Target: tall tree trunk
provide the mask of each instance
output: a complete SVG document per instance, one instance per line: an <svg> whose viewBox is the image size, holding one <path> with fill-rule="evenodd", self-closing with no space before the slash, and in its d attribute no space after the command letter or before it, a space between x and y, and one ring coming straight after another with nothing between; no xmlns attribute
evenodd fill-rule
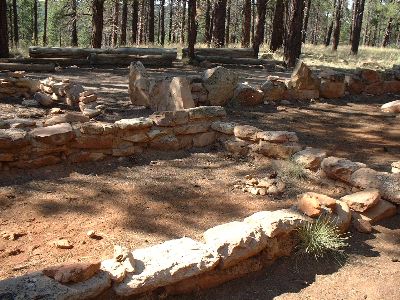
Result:
<svg viewBox="0 0 400 300"><path fill-rule="evenodd" d="M289 18L287 38L285 42L284 49L284 58L286 63L288 67L295 67L296 61L300 56L301 52L302 38L302 32L304 5L304 0L292 0L290 5L289 12Z"/></svg>
<svg viewBox="0 0 400 300"><path fill-rule="evenodd" d="M258 57L259 49L264 39L264 31L266 16L266 12L267 0L257 0L257 20L255 37L253 41L253 46L254 54L256 58Z"/></svg>
<svg viewBox="0 0 400 300"><path fill-rule="evenodd" d="M149 35L149 43L154 44L155 38L154 39L155 27L154 25L155 21L155 10L154 1L156 0L149 0L149 21L148 25Z"/></svg>
<svg viewBox="0 0 400 300"><path fill-rule="evenodd" d="M127 24L128 6L128 2L127 0L123 0L122 13L121 27L121 31L120 44L122 45L126 45L127 28Z"/></svg>
<svg viewBox="0 0 400 300"><path fill-rule="evenodd" d="M251 26L252 8L252 4L251 0L245 0L244 2L243 9L243 13L242 34L242 42L241 44L243 48L248 48L250 45L250 38ZM280 1L284 1L282 0L277 0Z"/></svg>
<svg viewBox="0 0 400 300"><path fill-rule="evenodd" d="M170 0L169 3L169 33L168 40L170 44L172 41L172 34L173 18L173 0Z"/></svg>
<svg viewBox="0 0 400 300"><path fill-rule="evenodd" d="M165 43L165 0L161 0L161 4L160 23L160 42L163 47Z"/></svg>
<svg viewBox="0 0 400 300"><path fill-rule="evenodd" d="M342 11L343 0L338 0L336 5L335 16L335 25L333 33L333 45L332 49L333 51L337 51L338 46L340 37L341 17Z"/></svg>
<svg viewBox="0 0 400 300"><path fill-rule="evenodd" d="M309 17L311 9L311 0L307 0L307 5L305 10L305 14L303 27L302 38L302 42L305 43L306 41L307 32L308 24Z"/></svg>
<svg viewBox="0 0 400 300"><path fill-rule="evenodd" d="M352 15L350 28L349 43L350 44L352 44L353 31L355 19L356 5L356 1L358 0L353 0L352 3Z"/></svg>
<svg viewBox="0 0 400 300"><path fill-rule="evenodd" d="M77 0L72 0L71 8L72 10L72 17L71 15L72 20L72 24L71 39L71 46L76 47L78 47L78 41L77 22Z"/></svg>
<svg viewBox="0 0 400 300"><path fill-rule="evenodd" d="M254 40L255 32L255 28L256 12L256 5L255 1L257 0L252 0L252 12L251 29L251 42L255 41Z"/></svg>
<svg viewBox="0 0 400 300"><path fill-rule="evenodd" d="M206 4L205 19L205 30L204 41L208 46L211 44L212 34L211 26L212 22L211 17L211 1L209 0L207 0Z"/></svg>
<svg viewBox="0 0 400 300"><path fill-rule="evenodd" d="M326 47L329 46L331 40L333 29L334 23L334 19L331 20L328 27L326 36L325 41L325 45ZM333 3L333 11L335 11L336 4L337 0L334 0Z"/></svg>
<svg viewBox="0 0 400 300"><path fill-rule="evenodd" d="M357 55L359 46L360 36L361 33L363 16L365 4L365 0L356 0L355 5L356 9L355 16L355 20L353 29L352 34L351 52L353 55Z"/></svg>
<svg viewBox="0 0 400 300"><path fill-rule="evenodd" d="M18 46L19 42L19 32L18 19L18 15L17 4L16 0L13 0L12 2L13 12L14 36L14 42L15 46Z"/></svg>
<svg viewBox="0 0 400 300"><path fill-rule="evenodd" d="M7 0L0 0L0 58L7 58L9 55L8 31L7 20Z"/></svg>
<svg viewBox="0 0 400 300"><path fill-rule="evenodd" d="M214 29L215 47L220 48L224 46L225 44L225 28L226 14L226 10L227 0L217 0L215 4L215 14Z"/></svg>
<svg viewBox="0 0 400 300"><path fill-rule="evenodd" d="M37 45L38 45L38 0L34 0L33 13L33 36L34 44Z"/></svg>
<svg viewBox="0 0 400 300"><path fill-rule="evenodd" d="M132 12L131 35L132 44L137 44L137 40L138 24L138 15L139 1L137 0L133 0L132 5Z"/></svg>
<svg viewBox="0 0 400 300"><path fill-rule="evenodd" d="M118 40L118 35L119 17L119 0L114 0L114 8L113 15L112 34L112 46L115 47L117 46Z"/></svg>
<svg viewBox="0 0 400 300"><path fill-rule="evenodd" d="M231 14L231 0L228 0L227 4L227 8L226 19L225 35L226 43L225 41L226 46L228 46L230 42L230 32Z"/></svg>
<svg viewBox="0 0 400 300"><path fill-rule="evenodd" d="M183 44L185 43L186 27L186 0L182 0L182 18L181 35L180 40L181 44Z"/></svg>
<svg viewBox="0 0 400 300"><path fill-rule="evenodd" d="M95 48L101 48L102 44L103 26L104 22L103 20L104 4L104 0L92 0L92 47Z"/></svg>
<svg viewBox="0 0 400 300"><path fill-rule="evenodd" d="M278 49L283 45L284 25L284 0L277 0L276 3L273 21L272 32L270 46L270 50L274 52Z"/></svg>
<svg viewBox="0 0 400 300"><path fill-rule="evenodd" d="M48 13L48 0L45 0L44 3L44 20L43 37L43 45L46 46L47 44L47 29Z"/></svg>
<svg viewBox="0 0 400 300"><path fill-rule="evenodd" d="M188 0L188 54L191 61L195 58L195 53L194 51L196 42L197 34L196 12L196 0Z"/></svg>
<svg viewBox="0 0 400 300"><path fill-rule="evenodd" d="M382 47L387 47L389 45L391 33L392 31L392 25L393 19L394 18L390 17L386 28L385 33L382 44Z"/></svg>

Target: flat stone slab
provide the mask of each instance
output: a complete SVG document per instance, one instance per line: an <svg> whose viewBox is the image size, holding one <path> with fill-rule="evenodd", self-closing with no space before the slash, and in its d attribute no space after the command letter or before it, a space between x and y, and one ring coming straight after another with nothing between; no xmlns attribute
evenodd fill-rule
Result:
<svg viewBox="0 0 400 300"><path fill-rule="evenodd" d="M394 216L396 213L396 206L389 202L382 199L378 202L378 204L365 211L361 213L359 212L353 212L353 215L355 219L361 219L367 221L372 224L373 224L380 221L381 220Z"/></svg>
<svg viewBox="0 0 400 300"><path fill-rule="evenodd" d="M146 248L134 250L132 253L135 261L135 273L128 273L124 280L114 286L115 293L120 296L128 296L143 293L167 285L178 282L184 279L198 275L215 267L219 261L219 256L208 249L206 245L188 238L179 239L167 241L161 244Z"/></svg>
<svg viewBox="0 0 400 300"><path fill-rule="evenodd" d="M226 113L225 109L221 106L198 106L200 107L192 108L188 109L189 116L189 120L204 119L216 118L225 117Z"/></svg>
<svg viewBox="0 0 400 300"><path fill-rule="evenodd" d="M361 168L365 168L366 166L365 164L357 162L353 162L349 160L344 158L332 157L327 157L322 161L321 166L322 170L326 173L327 176L333 179L340 180L349 183L352 174L356 171Z"/></svg>
<svg viewBox="0 0 400 300"><path fill-rule="evenodd" d="M378 189L366 189L366 190L345 196L340 199L347 203L352 210L360 212L364 212L365 211L371 207L375 206L380 200L381 199L380 194Z"/></svg>
<svg viewBox="0 0 400 300"><path fill-rule="evenodd" d="M153 125L153 121L149 118L140 117L140 118L125 119L121 119L121 120L115 122L115 126L123 130L129 130L142 129L150 127Z"/></svg>
<svg viewBox="0 0 400 300"><path fill-rule="evenodd" d="M74 136L72 126L68 123L60 123L62 124L51 125L53 126L44 127L33 129L30 133L31 137L40 142L48 144L59 145L63 145L70 141Z"/></svg>
<svg viewBox="0 0 400 300"><path fill-rule="evenodd" d="M18 129L0 129L0 149L6 149L24 146L28 144L29 144L29 142L26 138L26 132L22 130Z"/></svg>

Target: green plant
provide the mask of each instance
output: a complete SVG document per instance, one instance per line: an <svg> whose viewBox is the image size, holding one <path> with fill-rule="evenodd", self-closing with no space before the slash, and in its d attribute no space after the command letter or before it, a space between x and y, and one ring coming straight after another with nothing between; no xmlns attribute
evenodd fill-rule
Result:
<svg viewBox="0 0 400 300"><path fill-rule="evenodd" d="M303 166L300 164L291 159L290 159L281 167L279 172L280 172L281 177L287 178L288 179L301 180L305 180L308 176Z"/></svg>
<svg viewBox="0 0 400 300"><path fill-rule="evenodd" d="M307 222L297 230L299 242L298 245L298 253L314 257L317 261L318 260L328 255L332 255L335 260L340 263L346 256L344 250L344 248L348 247L347 237L339 233L336 227L335 227L327 216L321 216L313 222Z"/></svg>

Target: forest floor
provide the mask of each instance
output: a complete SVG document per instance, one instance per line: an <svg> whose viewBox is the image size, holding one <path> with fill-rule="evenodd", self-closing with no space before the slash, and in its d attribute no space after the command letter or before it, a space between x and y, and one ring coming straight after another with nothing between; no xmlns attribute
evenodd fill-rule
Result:
<svg viewBox="0 0 400 300"><path fill-rule="evenodd" d="M0 175L0 231L24 234L15 241L0 239L0 279L19 275L61 262L84 261L107 258L112 255L113 245L121 244L131 248L148 246L170 239L186 236L199 239L206 229L222 223L241 219L257 211L278 209L293 205L298 194L307 191L317 191L337 198L350 192L348 187L310 173L307 179L296 178L291 174L292 162L286 161L236 159L214 147L205 152L183 151L172 153L150 152L136 157L106 160L102 162L50 167L38 170L14 171ZM395 279L399 277L400 264L391 260L399 256L400 236L399 215L385 223L375 226L372 234L364 235L352 232L349 262L340 267L329 262L295 262L291 259L279 260L271 269L246 278L197 295L190 295L188 299L270 299L279 295L284 299L400 299L400 290ZM253 125L263 129L295 131L304 145L326 149L335 155L366 163L373 168L388 171L392 162L400 158L400 138L399 117L380 113L379 106L398 97L399 96L349 97L339 100L293 101L289 104L265 105L249 108L227 107L228 120ZM147 116L150 111L131 107L127 93L128 69L106 70L70 69L58 73L55 78L69 78L95 90L107 108L104 120L110 122L123 117ZM254 196L233 187L247 174L263 177L275 169L286 183L287 190L278 197ZM2 103L0 116L18 117L18 109L23 109L23 116L29 117L34 109L26 109L12 103ZM254 83L261 83L268 75L262 70L240 70L242 78ZM74 246L71 250L56 249L51 242L60 238L67 238ZM180 74L182 70L148 70L153 74ZM95 230L100 239L91 239L85 234L89 230ZM38 114L46 115L46 110L39 110ZM47 74L34 74L43 79ZM187 69L183 72L201 72ZM297 292L294 296L286 293Z"/></svg>

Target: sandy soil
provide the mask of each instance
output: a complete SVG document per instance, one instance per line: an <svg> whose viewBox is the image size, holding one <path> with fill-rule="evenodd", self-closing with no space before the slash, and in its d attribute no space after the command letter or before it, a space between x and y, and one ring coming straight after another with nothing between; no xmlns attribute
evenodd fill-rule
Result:
<svg viewBox="0 0 400 300"><path fill-rule="evenodd" d="M0 231L24 234L15 241L0 239L0 279L19 275L61 262L84 261L110 257L114 244L121 244L131 248L148 246L170 239L185 236L200 239L203 231L218 224L240 219L260 210L290 207L299 193L312 190L338 197L349 192L348 188L330 181L320 180L314 175L304 181L288 176L285 170L290 167L289 161L282 164L269 160L235 159L213 147L204 152L184 151L176 153L163 153L153 152L137 157L107 160L103 162L51 167L38 170L8 172L0 176ZM284 299L400 299L400 291L394 281L399 275L400 263L390 261L394 255L399 256L400 233L398 216L394 221L376 226L373 235L352 234L349 262L342 268L327 261L318 263L283 259L266 271L197 295L190 295L188 299L271 299L279 295ZM252 125L265 129L295 131L304 145L323 148L335 154L363 162L377 169L388 171L391 162L400 158L400 118L380 113L379 106L397 96L373 97L364 96L333 100L292 102L287 105L263 105L251 108L228 107L228 120ZM59 73L56 77L79 81L86 87L95 88L107 109L104 119L110 122L121 118L148 115L149 111L131 106L127 94L127 69L111 70L70 70ZM233 187L248 174L263 176L276 169L288 186L285 193L278 197L252 196ZM47 112L43 109L22 108L18 103L0 103L0 117L43 117ZM241 76L260 82L268 75L264 70L244 70ZM75 246L69 250L56 249L51 243L57 238L67 238ZM91 239L85 234L89 230L95 230L100 239ZM44 79L44 73L34 75Z"/></svg>

